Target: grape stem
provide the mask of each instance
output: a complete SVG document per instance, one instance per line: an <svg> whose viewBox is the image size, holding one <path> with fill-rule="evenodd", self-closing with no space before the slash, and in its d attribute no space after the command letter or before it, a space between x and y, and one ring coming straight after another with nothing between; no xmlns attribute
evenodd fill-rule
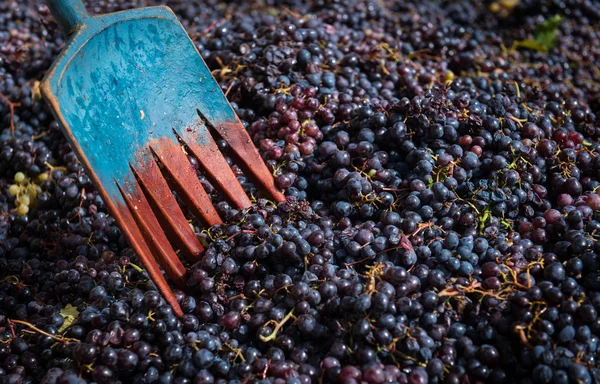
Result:
<svg viewBox="0 0 600 384"><path fill-rule="evenodd" d="M524 327L520 326L515 326L514 328L514 332L518 335L521 342L524 345L529 349L533 349L533 346L529 341L526 336Z"/></svg>
<svg viewBox="0 0 600 384"><path fill-rule="evenodd" d="M276 337L278 332L282 327L289 319L293 317L293 314L294 310L292 309L281 321L276 324L274 329L273 330L270 335L266 336L260 335L260 339L264 342L268 342L274 340Z"/></svg>
<svg viewBox="0 0 600 384"><path fill-rule="evenodd" d="M14 108L19 106L22 104L10 101L6 96L1 93L0 94L0 99L1 99L9 106L10 114L10 118L11 136L14 136L15 127L14 122Z"/></svg>
<svg viewBox="0 0 600 384"><path fill-rule="evenodd" d="M202 34L205 35L209 33L213 28L217 26L218 23L217 20L215 20L204 30L203 30Z"/></svg>
<svg viewBox="0 0 600 384"><path fill-rule="evenodd" d="M24 325L39 333L43 335L51 338L57 341L62 343L67 344L70 342L79 342L79 340L77 339L71 338L67 338L50 334L38 328L32 324L28 322L20 320L9 319L8 322L12 330L12 325L15 324L19 324Z"/></svg>
<svg viewBox="0 0 600 384"><path fill-rule="evenodd" d="M13 339L17 337L14 329L14 325L13 323L9 321L9 323L8 321L9 326Z"/></svg>
<svg viewBox="0 0 600 384"><path fill-rule="evenodd" d="M235 81L233 80L229 82L231 83L230 84L227 89L225 93L226 98L233 87L235 83Z"/></svg>

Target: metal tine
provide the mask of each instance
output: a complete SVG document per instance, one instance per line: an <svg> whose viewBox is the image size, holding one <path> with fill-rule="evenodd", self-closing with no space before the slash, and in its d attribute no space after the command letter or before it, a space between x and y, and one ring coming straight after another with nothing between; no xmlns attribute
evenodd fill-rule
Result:
<svg viewBox="0 0 600 384"><path fill-rule="evenodd" d="M127 192L117 181L117 186L127 205L131 214L145 238L149 240L149 246L158 259L159 263L176 284L181 287L185 287L185 282L187 273L186 269L178 258L158 222L143 192L135 179L126 185L130 192Z"/></svg>
<svg viewBox="0 0 600 384"><path fill-rule="evenodd" d="M203 172L217 190L223 193L228 201L229 201L239 209L249 208L252 204L223 155L219 150L217 145L211 135L207 132L200 141L194 134L187 133L181 138L198 161L201 167ZM197 128L208 130L205 124ZM206 121L198 111L199 115L204 122Z"/></svg>
<svg viewBox="0 0 600 384"><path fill-rule="evenodd" d="M210 114L205 116L199 109L198 112L199 116L221 137L227 142L231 150L228 154L237 165L241 168L245 175L251 179L257 187L270 196L277 202L281 202L286 200L284 195L275 186L273 177L253 143L247 131L236 115L235 121L221 122L214 119ZM227 102L227 107L231 107Z"/></svg>
<svg viewBox="0 0 600 384"><path fill-rule="evenodd" d="M175 190L186 205L194 215L198 219L205 225L209 227L216 224L221 224L222 221L198 178L196 172L188 160L186 156L180 148L165 148L161 145L152 146L151 144L150 149L154 156L159 162L162 167L160 169L173 190Z"/></svg>
<svg viewBox="0 0 600 384"><path fill-rule="evenodd" d="M171 306L178 317L183 316L183 312L174 294L168 284L156 260L153 256L151 251L142 233L138 227L128 207L124 207L118 210L118 214L122 220L121 227L124 234L140 258L149 276L163 296L167 303ZM127 200L124 195L124 199Z"/></svg>
<svg viewBox="0 0 600 384"><path fill-rule="evenodd" d="M204 249L194 233L161 172L152 155L148 153L139 169L131 167L133 173L156 216L175 244L183 253L190 262L195 262L199 261Z"/></svg>

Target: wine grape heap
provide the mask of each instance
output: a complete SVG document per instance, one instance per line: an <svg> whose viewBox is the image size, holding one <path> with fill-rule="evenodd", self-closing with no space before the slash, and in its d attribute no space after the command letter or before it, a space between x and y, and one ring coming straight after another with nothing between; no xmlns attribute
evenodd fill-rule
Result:
<svg viewBox="0 0 600 384"><path fill-rule="evenodd" d="M470 2L318 1L227 5L213 0L171 3L289 199L277 206L260 195L239 171L239 178L256 203L250 211L236 211L198 174L226 223L207 229L191 222L208 251L191 272L186 292L176 291L185 315L178 319L157 292L39 96L38 83L64 43L45 6L32 1L0 2L0 257L0 378L7 383L343 383L590 383L600 380L597 358L600 345L600 177L600 70L600 5L587 0ZM88 9L99 14L152 3L119 1L88 1Z"/></svg>

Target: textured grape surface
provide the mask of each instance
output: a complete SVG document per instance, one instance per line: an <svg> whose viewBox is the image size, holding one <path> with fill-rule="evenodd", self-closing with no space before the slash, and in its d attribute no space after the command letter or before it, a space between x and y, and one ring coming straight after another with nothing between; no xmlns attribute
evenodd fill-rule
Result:
<svg viewBox="0 0 600 384"><path fill-rule="evenodd" d="M178 319L154 287L39 96L37 85L65 42L44 5L31 1L0 1L0 383L340 383L600 383L597 358L600 350L600 110L600 4L588 0L444 1L265 1L261 2L169 1L262 154L288 201L277 205L263 198L237 168L238 178L255 203L249 211L237 211L203 177L194 156L188 157L226 224L205 229L190 216L192 227L208 249L200 262L191 266L187 291L175 291L185 315ZM115 0L86 2L91 13L110 12L157 3ZM217 144L226 155L228 145L221 140Z"/></svg>

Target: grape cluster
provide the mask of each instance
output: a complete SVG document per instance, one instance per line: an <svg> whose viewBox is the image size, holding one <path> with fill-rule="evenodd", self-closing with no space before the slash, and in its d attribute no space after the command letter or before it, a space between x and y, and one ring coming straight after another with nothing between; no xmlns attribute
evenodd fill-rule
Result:
<svg viewBox="0 0 600 384"><path fill-rule="evenodd" d="M64 43L45 5L11 0L0 3L0 380L5 383L115 383L408 383L599 383L598 356L600 347L600 75L596 63L600 61L600 5L589 0L414 2L355 0L233 4L211 1L170 2L288 199L278 205L262 197L240 171L238 178L255 203L250 210L234 210L197 171L225 224L205 228L191 221L207 252L192 266L186 289L174 291L185 314L178 319L155 288L134 251L128 245L39 94L39 82ZM89 12L102 13L155 4L150 1L88 1ZM218 146L227 154L227 144L221 140Z"/></svg>

